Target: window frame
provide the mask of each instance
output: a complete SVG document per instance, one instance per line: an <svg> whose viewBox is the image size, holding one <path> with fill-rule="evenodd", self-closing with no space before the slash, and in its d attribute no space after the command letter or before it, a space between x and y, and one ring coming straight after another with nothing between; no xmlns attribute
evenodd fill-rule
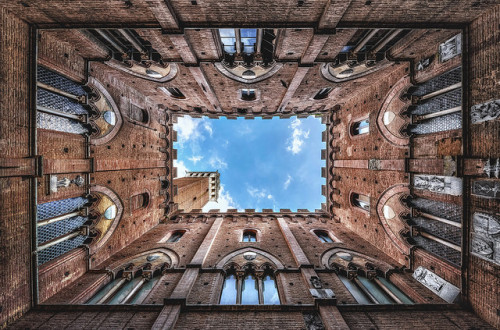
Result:
<svg viewBox="0 0 500 330"><path fill-rule="evenodd" d="M312 234L316 236L316 238L322 242L323 243L330 243L328 244L335 243L339 243L340 241L339 239L328 230L320 228L316 228L311 230ZM318 234L318 232L322 232L326 234L326 236L333 242L324 242L320 237Z"/></svg>
<svg viewBox="0 0 500 330"><path fill-rule="evenodd" d="M244 229L242 232L240 242L245 243L255 243L260 241L259 238L259 234L258 230L254 229ZM245 240L245 234L248 233L253 233L254 235L255 241L250 241L252 240L246 241Z"/></svg>
<svg viewBox="0 0 500 330"><path fill-rule="evenodd" d="M352 191L349 196L349 200L352 207L356 209L361 210L366 213L370 215L371 209L371 199L369 195L360 194L360 193ZM368 202L360 200L361 195L367 198ZM365 203L368 205L368 209L364 208L361 204ZM357 194L358 198L355 198Z"/></svg>
<svg viewBox="0 0 500 330"><path fill-rule="evenodd" d="M364 116L364 117L356 119L357 120L352 120L349 125L349 134L351 138L355 138L366 137L370 135L370 120L369 116ZM366 122L365 121L367 122L367 131L365 132L359 132L360 130L361 129L355 127L356 125L360 126L362 122ZM362 127L361 130L365 128L366 127ZM356 133L356 129L357 131L358 133Z"/></svg>

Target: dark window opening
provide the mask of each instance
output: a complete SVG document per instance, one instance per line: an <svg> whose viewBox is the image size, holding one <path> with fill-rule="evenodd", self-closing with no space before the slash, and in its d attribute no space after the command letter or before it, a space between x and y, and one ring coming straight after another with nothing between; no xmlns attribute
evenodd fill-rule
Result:
<svg viewBox="0 0 500 330"><path fill-rule="evenodd" d="M367 211L370 211L370 199L368 196L356 193L352 193L351 196L351 202L353 206L360 208Z"/></svg>
<svg viewBox="0 0 500 330"><path fill-rule="evenodd" d="M324 243L334 243L334 242L327 232L323 230L315 230L314 232L319 239Z"/></svg>
<svg viewBox="0 0 500 330"><path fill-rule="evenodd" d="M351 133L353 136L365 134L369 133L369 119L365 119L360 121L354 122L351 126Z"/></svg>
<svg viewBox="0 0 500 330"><path fill-rule="evenodd" d="M133 211L147 207L149 203L149 194L147 193L143 193L141 194L135 195L131 197L131 211Z"/></svg>
<svg viewBox="0 0 500 330"><path fill-rule="evenodd" d="M241 92L241 99L245 101L252 101L256 99L256 93L254 89L242 89Z"/></svg>
<svg viewBox="0 0 500 330"><path fill-rule="evenodd" d="M181 239L185 232L180 230L178 231L174 231L167 241L167 243L172 243L177 242Z"/></svg>
<svg viewBox="0 0 500 330"><path fill-rule="evenodd" d="M169 93L171 97L179 99L184 99L186 98L184 94L178 88L174 87L167 87L166 89L168 93Z"/></svg>
<svg viewBox="0 0 500 330"><path fill-rule="evenodd" d="M242 242L256 242L256 231L252 230L245 230L243 234Z"/></svg>
<svg viewBox="0 0 500 330"><path fill-rule="evenodd" d="M315 100L318 100L325 99L329 94L332 90L332 88L330 87L327 87L323 88L319 91L318 91L314 97Z"/></svg>

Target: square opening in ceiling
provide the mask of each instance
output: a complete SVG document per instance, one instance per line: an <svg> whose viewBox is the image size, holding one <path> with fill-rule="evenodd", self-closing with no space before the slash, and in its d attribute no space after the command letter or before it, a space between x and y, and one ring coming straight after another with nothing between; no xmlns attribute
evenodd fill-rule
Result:
<svg viewBox="0 0 500 330"><path fill-rule="evenodd" d="M246 120L242 117L232 120L222 116L218 119L211 119L207 117L195 118L186 115L178 117L174 129L177 133L177 141L173 144L177 152L177 159L173 161L177 170L177 179L190 176L189 172L218 172L220 176L220 188L217 201L210 200L203 207L204 213L214 208L224 212L228 209L255 209L255 211L288 209L295 211L302 209L313 211L320 208L326 199L322 194L322 186L326 183L320 172L326 161L321 159L321 150L327 148L322 139L322 133L326 128L319 117L310 116L306 118L284 118L274 117L268 120L258 117L252 120ZM174 195L174 202L186 196ZM180 181L174 179L174 185Z"/></svg>

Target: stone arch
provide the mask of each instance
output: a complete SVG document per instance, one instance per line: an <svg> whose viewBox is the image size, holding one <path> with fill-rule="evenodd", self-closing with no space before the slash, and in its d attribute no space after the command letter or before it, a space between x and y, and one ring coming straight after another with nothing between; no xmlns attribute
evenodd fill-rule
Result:
<svg viewBox="0 0 500 330"><path fill-rule="evenodd" d="M167 71L168 73L164 76L160 78L156 78L146 73L146 70L151 68L142 67L138 65L134 66L137 68L141 68L141 70L135 70L135 67L130 68L126 66L121 62L117 60L114 59L104 62L111 67L142 79L148 80L159 83L163 83L171 80L175 78L178 72L177 64L173 63L169 63L164 69L160 71ZM155 69L159 69L160 66L157 63L158 68L152 68ZM143 73L139 72L143 70L145 71Z"/></svg>
<svg viewBox="0 0 500 330"><path fill-rule="evenodd" d="M283 63L275 63L267 68L262 67L263 73L251 78L244 78L243 75L239 75L235 70L227 67L221 62L218 62L214 64L217 69L222 74L229 78L239 82L247 84L251 84L259 82L269 78L277 72L283 67ZM256 66L256 68L261 68L260 66ZM243 66L241 70L244 70Z"/></svg>

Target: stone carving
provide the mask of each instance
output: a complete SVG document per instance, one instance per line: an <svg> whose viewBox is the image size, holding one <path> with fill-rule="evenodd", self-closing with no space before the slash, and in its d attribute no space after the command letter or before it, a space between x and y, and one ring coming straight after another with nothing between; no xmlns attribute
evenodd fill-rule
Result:
<svg viewBox="0 0 500 330"><path fill-rule="evenodd" d="M309 314L304 313L303 316L306 327L307 330L324 330L325 328L319 315L317 314Z"/></svg>
<svg viewBox="0 0 500 330"><path fill-rule="evenodd" d="M471 122L474 124L496 119L500 117L500 99L498 100L493 100L480 104L475 105L471 107Z"/></svg>
<svg viewBox="0 0 500 330"><path fill-rule="evenodd" d="M368 168L371 170L380 170L380 160L378 159L370 159L368 164Z"/></svg>
<svg viewBox="0 0 500 330"><path fill-rule="evenodd" d="M444 176L420 175L415 175L414 178L413 187L416 189L428 190L432 192L444 194L448 194L457 196L462 194L462 181L460 178Z"/></svg>
<svg viewBox="0 0 500 330"><path fill-rule="evenodd" d="M472 193L476 195L488 198L493 198L497 199L500 198L500 181L488 180L478 180L474 182L473 181L472 189Z"/></svg>
<svg viewBox="0 0 500 330"><path fill-rule="evenodd" d="M461 44L462 42L461 34L458 34L439 45L439 50L440 62L444 62L451 59L456 56L462 53L462 46Z"/></svg>
<svg viewBox="0 0 500 330"><path fill-rule="evenodd" d="M453 303L456 299L460 292L459 288L446 281L429 270L421 266L414 271L413 276L414 278L430 290L449 303Z"/></svg>
<svg viewBox="0 0 500 330"><path fill-rule="evenodd" d="M330 289L309 289L311 294L314 298L324 299L328 299L335 298L335 296L334 292Z"/></svg>
<svg viewBox="0 0 500 330"><path fill-rule="evenodd" d="M56 175L52 175L51 177L50 175L50 191L54 193L58 191L58 188L67 187L68 187L72 184L74 184L79 187L80 187L85 183L85 179L81 176L79 175L75 177L75 178L71 180L65 177L59 180L57 176Z"/></svg>
<svg viewBox="0 0 500 330"><path fill-rule="evenodd" d="M493 176L496 178L499 178L500 174L500 158L497 158L496 161L497 162L493 164L494 160L493 162L489 159L487 160L483 169L483 170L485 173L489 178Z"/></svg>
<svg viewBox="0 0 500 330"><path fill-rule="evenodd" d="M417 71L422 71L428 67L430 65L431 61L431 57L420 60L417 64L417 68L416 66Z"/></svg>
<svg viewBox="0 0 500 330"><path fill-rule="evenodd" d="M323 288L322 287L322 283L320 279L316 276L311 276L310 279L310 281L314 288L319 289Z"/></svg>
<svg viewBox="0 0 500 330"><path fill-rule="evenodd" d="M500 264L500 218L493 215L479 212L473 213L473 235L471 243L471 247L472 253L484 259Z"/></svg>

